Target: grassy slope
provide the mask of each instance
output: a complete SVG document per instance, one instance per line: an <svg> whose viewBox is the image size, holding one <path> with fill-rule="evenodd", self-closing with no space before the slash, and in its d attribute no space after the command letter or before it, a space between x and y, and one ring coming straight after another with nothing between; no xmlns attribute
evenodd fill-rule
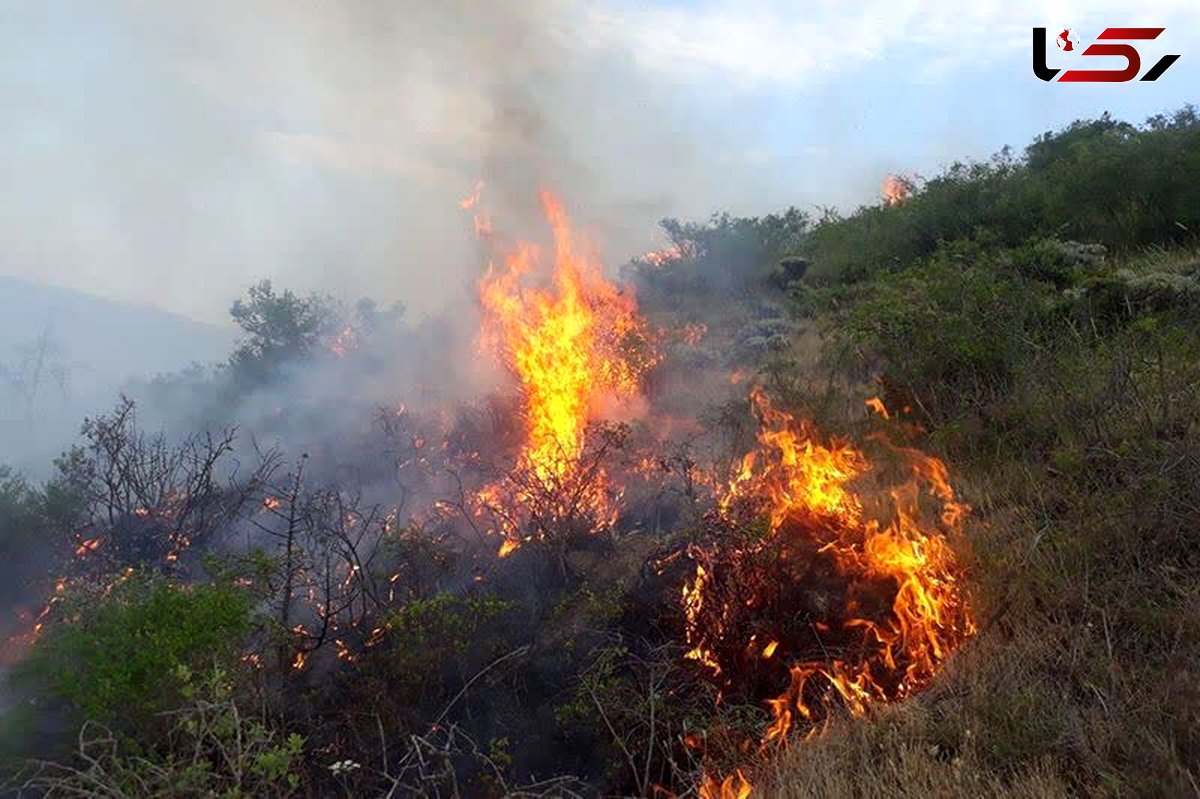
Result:
<svg viewBox="0 0 1200 799"><path fill-rule="evenodd" d="M1120 218L1138 236L1109 242L1109 254L1041 238L1037 224L1019 229L960 223L971 235L907 252L903 268L884 260L833 278L833 288L800 290L801 305L825 335L826 359L803 368L839 376L844 396L863 390L863 377L882 373L885 395L930 431L923 445L950 461L973 508L972 580L982 631L958 654L932 689L910 701L882 709L866 723L839 721L817 739L777 757L758 785L769 796L1196 795L1200 787L1200 253L1176 238L1181 227L1156 203L1145 201L1146 215ZM830 242L857 240L862 252L882 251L894 233L883 209L869 209L818 232L815 257L848 264L855 255L849 243L835 253ZM1200 151L1194 119L1153 152L1137 133L1125 150L1104 136L1083 146L1131 158L1194 163ZM1019 164L1007 178L981 174L978 185L930 186L912 201L935 209L949 191L968 194L984 186L1001 206L1038 181L1032 165ZM829 425L852 424L847 403L798 395L800 404L827 409ZM941 220L917 207L895 212L905 235ZM1129 175L1121 194L1105 200L1121 215L1139 202L1139 183ZM1162 195L1200 183L1200 169L1191 169L1155 189Z"/></svg>

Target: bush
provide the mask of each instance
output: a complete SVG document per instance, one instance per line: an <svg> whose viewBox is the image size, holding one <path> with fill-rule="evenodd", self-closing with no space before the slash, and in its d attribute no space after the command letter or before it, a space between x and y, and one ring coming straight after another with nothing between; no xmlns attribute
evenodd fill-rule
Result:
<svg viewBox="0 0 1200 799"><path fill-rule="evenodd" d="M958 252L952 251L924 266L880 279L863 298L838 317L844 341L861 350L880 370L896 407L911 406L931 419L945 421L967 403L983 401L1006 390L1047 309L1044 300L1020 280L984 264L957 264Z"/></svg>
<svg viewBox="0 0 1200 799"><path fill-rule="evenodd" d="M120 583L109 595L93 605L77 603L67 611L70 615L39 642L25 668L28 677L42 683L51 693L70 701L87 719L111 725L119 719L128 727L148 721L152 715L177 705L180 695L179 669L234 660L250 624L250 599L243 591L223 585L178 586L137 576Z"/></svg>
<svg viewBox="0 0 1200 799"><path fill-rule="evenodd" d="M102 725L84 724L73 762L44 764L21 786L49 796L244 797L286 797L299 793L305 781L301 768L305 739L298 734L282 735L261 718L247 713L237 705L229 675L219 668L197 674L182 666L173 671L186 705L171 712L171 724L162 740L150 747L117 737Z"/></svg>
<svg viewBox="0 0 1200 799"><path fill-rule="evenodd" d="M1190 105L1171 115L1150 118L1141 128L1114 120L1106 114L1098 119L1077 121L1057 132L1044 134L1026 148L1023 158L1015 158L1007 148L986 162L958 163L920 187L908 201L895 206L862 207L848 217L827 216L811 231L804 248L814 263L814 275L827 281L857 281L883 270L906 268L935 252L940 241L964 239L992 246L1013 247L1034 238L1056 236L1097 243L1125 253L1140 247L1188 242L1200 231L1200 120Z"/></svg>
<svg viewBox="0 0 1200 799"><path fill-rule="evenodd" d="M31 566L47 559L50 553L51 535L54 508L48 505L46 494L29 485L25 479L7 467L0 466L0 596L14 602L22 595L26 580L34 571Z"/></svg>

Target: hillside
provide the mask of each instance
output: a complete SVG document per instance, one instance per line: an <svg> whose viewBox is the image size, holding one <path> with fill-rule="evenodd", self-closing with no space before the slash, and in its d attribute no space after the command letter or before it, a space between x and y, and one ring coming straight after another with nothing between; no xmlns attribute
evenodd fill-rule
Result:
<svg viewBox="0 0 1200 799"><path fill-rule="evenodd" d="M66 288L44 285L0 275L0 408L0 438L3 442L0 462L45 477L49 460L73 440L83 416L106 408L115 398L117 391L130 380L180 370L193 362L208 363L226 358L233 339L233 332L157 309L118 303Z"/></svg>
<svg viewBox="0 0 1200 799"><path fill-rule="evenodd" d="M225 371L168 384L161 394L230 422L169 439L141 427L132 401L93 419L50 481L34 485L0 473L0 541L8 586L29 577L20 631L4 649L24 701L6 720L12 785L62 795L142 795L594 797L1186 796L1200 784L1200 205L1200 119L1190 108L1140 124L1085 119L989 161L955 166L884 204L814 219L796 208L761 217L661 223L673 246L626 265L618 286L578 241L563 203L541 195L551 246L506 246L476 219L482 247L496 247L478 286L479 329L468 336L360 302L353 313L261 283L233 308L243 335ZM49 565L27 569L29 541ZM262 428L234 429L236 419L266 420Z"/></svg>

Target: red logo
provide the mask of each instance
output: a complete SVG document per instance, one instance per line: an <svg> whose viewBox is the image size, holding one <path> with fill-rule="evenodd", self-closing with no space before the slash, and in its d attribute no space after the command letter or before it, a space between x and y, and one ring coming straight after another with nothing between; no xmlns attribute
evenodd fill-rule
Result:
<svg viewBox="0 0 1200 799"><path fill-rule="evenodd" d="M1132 45L1123 42L1155 40L1165 28L1145 28L1111 27L1106 29L1097 37L1097 41L1082 51L1081 56L1117 56L1125 59L1127 65L1122 69L1070 69L1062 73L1056 82L1124 82L1133 80L1141 70L1141 57L1139 51ZM1046 28L1033 28L1033 72L1040 80L1052 82L1061 70L1048 68L1046 61ZM1151 82L1157 80L1180 56L1176 54L1162 56L1139 80ZM1080 41L1073 29L1067 28L1061 31L1056 39L1056 44L1063 52L1075 52Z"/></svg>

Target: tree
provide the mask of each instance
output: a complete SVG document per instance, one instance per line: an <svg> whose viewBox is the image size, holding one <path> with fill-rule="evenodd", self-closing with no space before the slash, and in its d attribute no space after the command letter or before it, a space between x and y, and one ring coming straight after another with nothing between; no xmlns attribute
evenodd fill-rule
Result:
<svg viewBox="0 0 1200 799"><path fill-rule="evenodd" d="M37 571L42 562L47 560L52 550L51 524L47 514L45 494L28 483L23 476L0 464L0 600L15 603L27 587L26 583Z"/></svg>
<svg viewBox="0 0 1200 799"><path fill-rule="evenodd" d="M247 335L238 344L230 359L236 378L258 382L270 381L284 363L307 357L334 326L334 303L329 297L313 294L301 298L289 289L277 294L270 280L263 280L249 287L247 299L237 299L230 308L231 317Z"/></svg>

